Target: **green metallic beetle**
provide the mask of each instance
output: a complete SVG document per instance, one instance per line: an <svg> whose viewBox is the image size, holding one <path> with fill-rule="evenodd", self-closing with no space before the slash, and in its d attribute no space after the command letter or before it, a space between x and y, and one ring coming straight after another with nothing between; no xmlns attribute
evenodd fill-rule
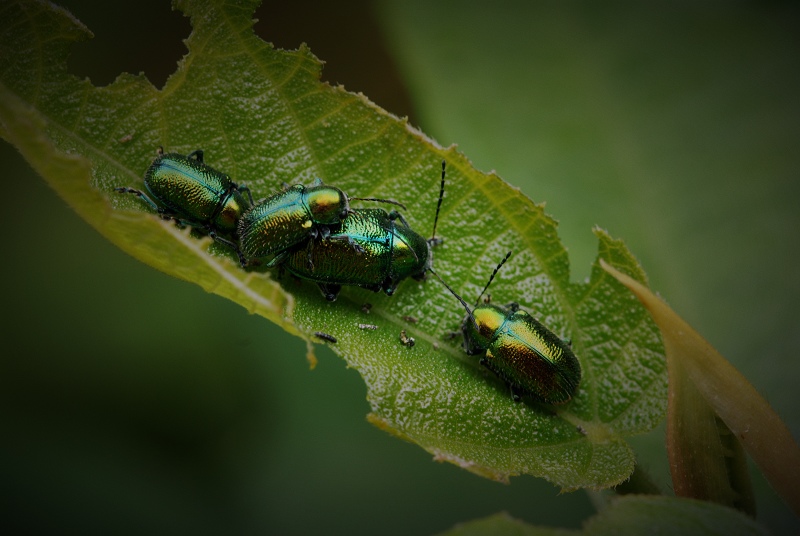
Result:
<svg viewBox="0 0 800 536"><path fill-rule="evenodd" d="M330 301L335 301L343 285L357 286L377 292L382 290L388 295L392 295L402 280L410 276L420 281L431 268L432 260L431 246L441 242L434 237L444 191L445 175L445 162L442 162L442 170L440 191L431 239L426 239L413 230L397 211L386 212L382 209L354 209L343 219L339 228L331 232L327 239L320 238L308 241L304 248L298 247L287 250L276 258L275 263L298 277L316 282L325 298Z"/></svg>
<svg viewBox="0 0 800 536"><path fill-rule="evenodd" d="M415 232L401 219L398 225L399 215L395 210L389 213L381 209L356 209L344 219L339 230L331 234L327 240L310 240L306 248L293 250L279 260L280 265L296 276L316 282L327 300L335 302L342 285L356 285L376 292L384 289L387 295L393 294L400 281L406 277L422 277L430 266L430 246L427 240Z"/></svg>
<svg viewBox="0 0 800 536"><path fill-rule="evenodd" d="M337 228L351 211L347 195L338 188L325 185L318 178L312 186L294 185L259 202L242 216L238 224L238 235L242 252L247 259L260 259L274 254L278 254L309 239L341 239L353 246L353 242L342 236L331 237L331 230ZM405 208L402 204L390 200L371 198L352 197L351 200L361 200L374 201L398 205ZM275 265L274 258L267 266Z"/></svg>
<svg viewBox="0 0 800 536"><path fill-rule="evenodd" d="M229 176L212 168L204 163L202 150L197 150L185 156L177 153L163 153L163 149L159 148L157 157L151 164L144 175L144 184L148 194L129 187L114 188L117 192L134 194L145 201L165 219L171 219L181 224L203 229L215 240L234 249L239 257L240 263L244 266L245 260L236 243L221 236L235 234L237 222L245 211L253 204L252 196L247 186L234 183ZM243 192L247 192L248 200L244 197Z"/></svg>
<svg viewBox="0 0 800 536"><path fill-rule="evenodd" d="M562 404L568 402L577 390L581 377L581 367L568 342L561 339L514 302L502 307L485 302L479 306L480 297L485 293L497 272L510 256L510 251L495 269L472 309L434 272L437 277L462 304L468 313L461 325L461 333L464 337L463 348L468 355L482 355L480 363L494 373L509 386L514 401L519 401L522 395L530 395L548 404Z"/></svg>

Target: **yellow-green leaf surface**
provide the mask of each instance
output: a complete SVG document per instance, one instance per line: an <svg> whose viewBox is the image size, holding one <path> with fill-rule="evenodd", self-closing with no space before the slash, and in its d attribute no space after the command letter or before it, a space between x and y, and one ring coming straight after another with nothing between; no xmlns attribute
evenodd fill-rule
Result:
<svg viewBox="0 0 800 536"><path fill-rule="evenodd" d="M309 340L314 331L325 331L339 340L332 348L363 376L373 423L423 447L439 459L500 481L524 473L543 477L566 489L617 485L631 473L634 457L624 437L648 431L662 419L665 407L665 368L659 335L641 305L595 264L588 282L571 283L567 255L556 234L556 223L536 204L494 175L479 173L454 149L445 149L363 97L319 82L321 64L306 47L291 52L276 50L252 34L253 3L179 2L177 7L190 17L193 30L186 43L189 52L161 90L141 76L122 75L113 83L100 89L67 73L65 60L71 43L89 36L89 31L66 12L45 4L23 1L3 7L0 46L16 53L0 55L0 117L2 133L77 212L110 240L141 261L225 297ZM518 301L560 336L571 339L583 369L583 382L572 403L554 408L511 401L508 390L444 336L459 325L464 312L436 280L406 281L392 298L358 289L346 289L335 303L326 303L312 285L268 273L244 272L227 250L161 220L134 198L113 193L117 186L138 186L157 146L179 153L204 148L207 163L248 185L257 199L277 190L282 183L308 183L318 177L356 196L393 198L408 205L407 220L424 236L432 232L441 159L448 161L448 184L437 233L446 242L435 250L435 269L471 302L506 251L515 250L490 291L495 302ZM625 246L598 230L599 257L640 281L646 278ZM401 329L418 341L409 349L398 342ZM378 329L362 330L358 325L369 323Z"/></svg>
<svg viewBox="0 0 800 536"><path fill-rule="evenodd" d="M486 536L500 534L526 536L586 536L664 534L680 534L684 536L704 536L765 535L769 532L750 518L734 510L711 503L693 500L648 496L627 496L613 500L610 506L586 522L582 530L566 530L532 525L516 520L505 514L498 514L485 518L460 524L439 536Z"/></svg>

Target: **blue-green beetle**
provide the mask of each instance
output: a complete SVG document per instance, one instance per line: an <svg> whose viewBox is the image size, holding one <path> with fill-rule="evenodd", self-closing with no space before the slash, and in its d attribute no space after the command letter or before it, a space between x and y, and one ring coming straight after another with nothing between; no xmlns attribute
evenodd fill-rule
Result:
<svg viewBox="0 0 800 536"><path fill-rule="evenodd" d="M278 256L275 262L296 276L316 282L325 298L330 301L335 301L343 285L359 286L377 292L382 290L388 295L392 295L401 281L409 276L421 280L432 265L431 246L441 242L434 237L443 197L445 180L445 162L443 162L439 197L434 222L432 238L426 239L413 230L397 211L386 212L382 209L356 209L349 212L339 228L331 232L327 239L318 238L307 242L304 247L293 248Z"/></svg>
<svg viewBox="0 0 800 536"><path fill-rule="evenodd" d="M509 386L513 400L518 401L522 395L530 395L548 404L563 404L570 400L578 388L581 377L581 367L568 342L561 339L527 312L521 309L517 303L511 303L503 307L486 302L480 305L480 299L486 291L500 268L510 256L510 251L492 273L473 309L434 272L436 276L461 303L468 312L461 325L464 351L470 355L481 355L480 363L494 373Z"/></svg>
<svg viewBox="0 0 800 536"><path fill-rule="evenodd" d="M330 239L331 230L337 228L351 211L349 201L354 200L375 201L403 206L395 201L374 198L348 197L341 189L332 186L324 185L318 178L313 185L308 187L302 185L286 186L282 191L268 197L252 207L240 218L238 225L238 235L242 252L247 259L261 259L284 251L314 238ZM273 259L267 265L272 266L276 261Z"/></svg>
<svg viewBox="0 0 800 536"><path fill-rule="evenodd" d="M115 188L116 192L133 194L144 200L165 219L171 219L183 225L187 225L205 230L215 240L234 249L243 265L245 261L236 243L219 235L235 235L237 222L245 211L254 203L250 191L244 184L238 185L227 175L204 164L203 150L197 150L185 155L174 153L165 153L159 148L158 155L145 172L144 183L147 193L128 187ZM247 193L247 200L242 194Z"/></svg>

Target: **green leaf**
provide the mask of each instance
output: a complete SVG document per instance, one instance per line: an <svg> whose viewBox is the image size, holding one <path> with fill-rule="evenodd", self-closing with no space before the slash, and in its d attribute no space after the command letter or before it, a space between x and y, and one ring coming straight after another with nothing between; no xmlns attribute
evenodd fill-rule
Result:
<svg viewBox="0 0 800 536"><path fill-rule="evenodd" d="M707 502L679 498L647 496L626 496L613 501L610 507L585 523L584 532L589 535L648 534L658 533L663 534L700 535L764 535L769 533L763 527L747 516L735 510Z"/></svg>
<svg viewBox="0 0 800 536"><path fill-rule="evenodd" d="M333 335L340 341L331 347L366 380L373 423L423 447L441 461L448 461L498 481L522 473L544 477L565 489L617 485L632 472L634 457L624 438L651 430L662 418L665 410L665 365L658 333L640 304L595 264L588 282L571 283L566 252L556 236L556 223L544 210L495 175L477 172L454 148L443 149L404 122L363 98L319 81L321 63L305 48L290 52L276 50L252 34L252 2L235 5L221 2L179 2L194 28L186 43L189 51L163 89L156 89L142 76L122 75L108 87L98 88L65 72L69 44L90 34L64 10L25 1L6 8L0 30L0 46L19 53L0 56L0 118L3 133L76 211L110 240L141 261L232 300L310 341L317 330ZM406 281L392 298L358 289L345 289L336 303L326 303L311 284L240 269L230 251L159 219L133 197L115 195L114 186L137 186L158 145L179 153L204 148L207 163L248 185L257 199L277 190L282 182L308 183L317 176L353 195L392 198L407 204L410 225L426 235L432 227L442 158L448 162L448 185L437 234L446 240L435 252L436 271L469 301L477 294L495 265L510 248L515 253L490 290L496 302L518 301L560 336L569 337L584 369L582 385L572 403L554 408L512 402L506 388L444 336L459 325L464 312L437 281ZM646 276L625 246L598 229L599 257L643 282ZM399 344L401 329L418 341L412 349ZM361 310L365 301L373 304L369 314ZM365 323L377 326L373 331L358 328Z"/></svg>
<svg viewBox="0 0 800 536"><path fill-rule="evenodd" d="M491 536L501 534L507 536L561 536L578 535L579 531L534 526L513 518L506 513L500 513L481 519L460 523L449 530L439 534L438 536Z"/></svg>
<svg viewBox="0 0 800 536"><path fill-rule="evenodd" d="M439 536L478 536L500 534L513 534L523 536L555 536L559 535L588 536L656 534L679 534L687 536L700 536L765 535L769 532L750 518L734 510L711 503L677 498L646 496L628 496L614 499L608 507L585 523L583 530L566 530L535 526L516 520L505 514L498 514L482 519L460 524Z"/></svg>

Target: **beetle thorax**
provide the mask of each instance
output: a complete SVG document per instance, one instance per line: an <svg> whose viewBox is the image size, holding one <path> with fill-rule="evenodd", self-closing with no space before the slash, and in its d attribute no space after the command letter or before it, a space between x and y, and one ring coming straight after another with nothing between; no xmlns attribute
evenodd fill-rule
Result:
<svg viewBox="0 0 800 536"><path fill-rule="evenodd" d="M223 202L222 206L215 218L215 224L222 230L227 231L231 231L235 230L238 221L249 205L238 190L233 190Z"/></svg>
<svg viewBox="0 0 800 536"><path fill-rule="evenodd" d="M392 259L392 269L396 275L409 276L416 278L422 278L431 266L431 248L425 239L409 228L400 226L393 228Z"/></svg>
<svg viewBox="0 0 800 536"><path fill-rule="evenodd" d="M488 348L497 333L503 326L507 319L506 311L499 307L488 304L476 307L472 313L477 329L468 316L465 320L463 327L464 334L466 338L470 339L473 345L483 348Z"/></svg>
<svg viewBox="0 0 800 536"><path fill-rule="evenodd" d="M314 223L330 225L337 224L342 220L349 210L349 203L347 198L343 192L337 188L328 186L318 186L308 188L305 193L305 201L313 219Z"/></svg>

